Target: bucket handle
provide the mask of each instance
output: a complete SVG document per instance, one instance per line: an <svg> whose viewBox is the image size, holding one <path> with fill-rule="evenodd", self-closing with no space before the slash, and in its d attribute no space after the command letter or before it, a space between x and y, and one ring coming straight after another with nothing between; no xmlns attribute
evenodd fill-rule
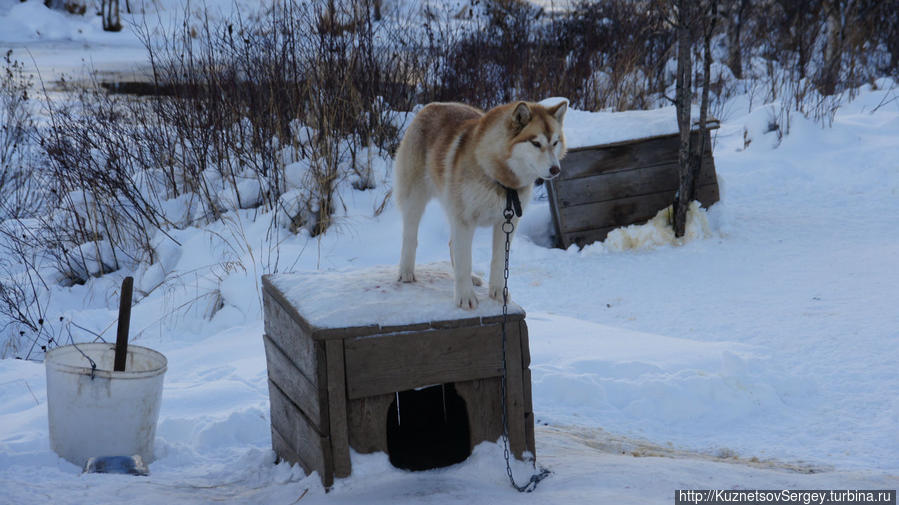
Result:
<svg viewBox="0 0 899 505"><path fill-rule="evenodd" d="M67 325L68 336L72 346L86 359L88 360L91 366L91 380L94 380L97 366L94 360L88 355L81 350L75 342L70 329Z"/></svg>

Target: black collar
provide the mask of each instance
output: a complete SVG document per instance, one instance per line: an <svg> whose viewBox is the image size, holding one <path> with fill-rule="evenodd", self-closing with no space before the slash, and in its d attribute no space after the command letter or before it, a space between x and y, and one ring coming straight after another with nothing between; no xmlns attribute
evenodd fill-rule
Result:
<svg viewBox="0 0 899 505"><path fill-rule="evenodd" d="M515 216L520 218L522 215L522 209L519 195L517 190L506 186L497 181L496 183L505 190L506 196L506 206L503 215L510 219L513 212Z"/></svg>

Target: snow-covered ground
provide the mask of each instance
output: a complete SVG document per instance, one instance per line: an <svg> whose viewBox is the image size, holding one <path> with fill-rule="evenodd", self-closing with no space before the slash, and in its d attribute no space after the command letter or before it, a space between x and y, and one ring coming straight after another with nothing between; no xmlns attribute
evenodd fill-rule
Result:
<svg viewBox="0 0 899 505"><path fill-rule="evenodd" d="M513 244L510 291L529 316L538 462L555 472L533 494L520 496L507 485L500 444L482 444L466 462L444 469L415 473L393 469L384 455L353 455L353 474L325 494L317 476L306 477L299 468L272 462L258 275L273 268L272 243L280 241L279 271L360 269L397 263L402 222L392 203L378 218L372 215L389 187L389 164L380 165L380 187L366 193L348 189L341 194L347 210L324 237L269 235L268 219L251 220L252 212L239 211L212 226L172 231L181 247L160 240L158 265L106 275L83 286L54 289L50 312L111 338L117 313L117 289L124 275L135 274L138 304L132 310L132 342L164 352L169 362L150 478L84 474L49 450L44 369L40 362L0 360L0 503L343 503L672 503L675 488L847 489L899 488L899 312L895 309L899 272L899 103L886 80L841 108L829 130L794 115L790 133L776 148L776 132L764 133L773 114L769 106L749 110L747 97L734 98L717 134L714 153L723 199L698 219L708 224L703 233L681 245L666 244L652 225L620 232L631 237L566 251L544 247L551 225L546 201L532 202ZM426 212L419 237L418 263L448 261L448 226L436 202ZM119 65L113 41L92 53L95 41L61 35L36 42L54 59L56 46L81 51L114 68ZM0 47L33 47L35 39L10 27L19 2L0 0ZM474 265L483 275L489 262L490 235L483 229L475 237ZM590 114L570 114L570 131L586 131ZM514 470L521 480L529 469L519 464ZM222 302L210 321L202 317Z"/></svg>

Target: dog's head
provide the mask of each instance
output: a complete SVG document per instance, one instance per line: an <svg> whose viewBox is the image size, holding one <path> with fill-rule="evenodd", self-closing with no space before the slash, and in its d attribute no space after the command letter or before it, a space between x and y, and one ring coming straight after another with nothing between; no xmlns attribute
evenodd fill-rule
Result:
<svg viewBox="0 0 899 505"><path fill-rule="evenodd" d="M566 153L566 146L562 126L568 103L563 101L549 108L536 103L520 102L511 104L508 125L510 136L507 163L509 167L521 181L533 181L539 178L548 180L557 176L561 173L560 161Z"/></svg>

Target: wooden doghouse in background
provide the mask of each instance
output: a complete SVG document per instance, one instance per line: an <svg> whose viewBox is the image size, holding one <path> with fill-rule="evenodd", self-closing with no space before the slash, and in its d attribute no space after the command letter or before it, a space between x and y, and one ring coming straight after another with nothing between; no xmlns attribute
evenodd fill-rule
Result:
<svg viewBox="0 0 899 505"><path fill-rule="evenodd" d="M646 222L672 203L678 187L678 169L679 139L673 108L650 111L594 114L594 128L603 133L608 130L610 134L595 136L582 132L573 132L567 156L562 160L560 176L550 181L547 187L557 246L565 249L574 243L580 247L593 242L604 240L610 231L618 227ZM705 152L696 184L694 198L707 208L720 198L712 153L710 134L705 133ZM650 122L651 128L642 128L641 117ZM710 121L710 130L718 127L717 121ZM625 119L620 125L616 117ZM699 132L693 131L694 140Z"/></svg>
<svg viewBox="0 0 899 505"><path fill-rule="evenodd" d="M418 265L415 283L397 283L396 266L348 272L320 272L263 276L265 347L268 366L273 449L281 459L300 464L309 473L317 471L326 487L351 473L350 448L359 453L385 452L395 466L414 470L444 466L465 460L475 445L483 441L494 442L502 435L501 377L502 373L501 304L487 298L485 288L476 289L481 303L476 311L464 311L452 305L453 284L450 264ZM507 398L510 451L520 460L535 452L527 328L521 307L511 304L507 327Z"/></svg>

